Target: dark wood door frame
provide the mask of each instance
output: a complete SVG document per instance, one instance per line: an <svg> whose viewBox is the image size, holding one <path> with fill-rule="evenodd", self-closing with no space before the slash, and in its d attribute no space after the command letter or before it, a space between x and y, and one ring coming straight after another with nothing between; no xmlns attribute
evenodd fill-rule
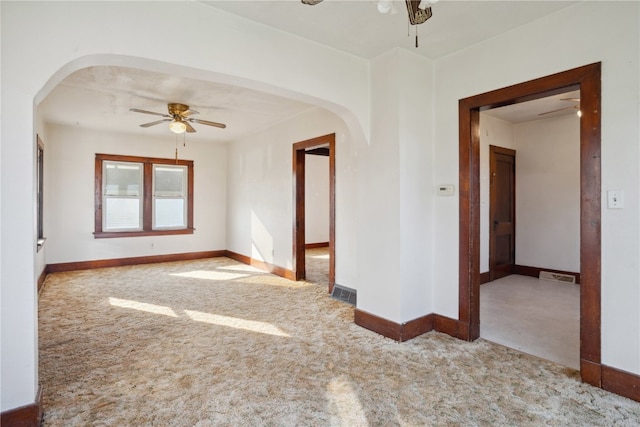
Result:
<svg viewBox="0 0 640 427"><path fill-rule="evenodd" d="M578 89L580 90L582 116L580 120L580 247L581 288L580 295L580 371L582 380L598 387L602 386L601 345L601 112L601 62L581 67L463 99L459 101L459 255L459 319L458 336L463 339L474 340L480 336L480 258L479 254L480 240L479 117L481 110L513 104Z"/></svg>
<svg viewBox="0 0 640 427"><path fill-rule="evenodd" d="M293 264L295 279L302 280L306 278L305 261L305 157L305 152L311 148L325 146L329 146L329 194L330 200L329 249L329 292L332 292L335 282L335 133L322 136L293 144L293 192L294 198L293 239Z"/></svg>

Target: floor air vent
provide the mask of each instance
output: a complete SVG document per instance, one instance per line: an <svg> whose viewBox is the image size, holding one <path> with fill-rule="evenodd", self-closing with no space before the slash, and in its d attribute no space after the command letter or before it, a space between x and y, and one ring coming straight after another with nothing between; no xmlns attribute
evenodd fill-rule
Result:
<svg viewBox="0 0 640 427"><path fill-rule="evenodd" d="M331 296L333 298L350 304L356 306L356 297L357 291L353 289L340 285L336 284L333 289Z"/></svg>
<svg viewBox="0 0 640 427"><path fill-rule="evenodd" d="M540 271L539 275L539 279L544 280L559 282L566 283L571 283L571 284L575 283L575 276L566 274L556 273L545 271Z"/></svg>

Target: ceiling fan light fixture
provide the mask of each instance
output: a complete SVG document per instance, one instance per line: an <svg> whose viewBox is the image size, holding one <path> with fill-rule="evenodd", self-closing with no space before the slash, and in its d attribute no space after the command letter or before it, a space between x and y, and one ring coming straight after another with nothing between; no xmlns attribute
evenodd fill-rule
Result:
<svg viewBox="0 0 640 427"><path fill-rule="evenodd" d="M175 120L175 119L169 123L169 129L173 132L177 134L180 134L185 132L187 128L186 124L179 120Z"/></svg>

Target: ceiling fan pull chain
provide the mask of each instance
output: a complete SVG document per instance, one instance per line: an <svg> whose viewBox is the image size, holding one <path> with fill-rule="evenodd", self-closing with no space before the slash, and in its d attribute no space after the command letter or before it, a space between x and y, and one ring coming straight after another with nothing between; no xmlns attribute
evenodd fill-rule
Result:
<svg viewBox="0 0 640 427"><path fill-rule="evenodd" d="M415 33L416 33L415 38L415 46L417 49L419 45L418 44L418 25L416 25L415 28L416 28Z"/></svg>

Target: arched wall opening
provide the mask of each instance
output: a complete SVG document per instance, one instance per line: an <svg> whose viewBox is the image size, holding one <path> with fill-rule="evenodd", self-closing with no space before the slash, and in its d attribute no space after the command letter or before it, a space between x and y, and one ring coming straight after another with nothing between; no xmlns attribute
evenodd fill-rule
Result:
<svg viewBox="0 0 640 427"><path fill-rule="evenodd" d="M248 173L252 169L247 162L247 156L237 151L252 144L269 146L263 154L271 161L271 157L281 157L290 163L290 153L283 157L277 154L278 147L282 144L291 144L303 138L311 138L331 132L337 133L337 142L343 158L349 157L348 153L357 143L356 135L361 132L348 124L353 122L353 117L345 108L305 95L236 77L223 75L213 72L206 72L176 65L138 58L123 57L112 55L96 55L77 59L55 73L35 98L40 106L55 87L76 71L93 67L126 66L155 73L161 73L173 76L186 76L191 79L226 85L230 88L257 88L269 90L269 94L285 95L291 99L302 100L309 105L316 105L311 109L273 126L273 129L263 131L257 136L248 136L239 141L228 142L226 153L213 153L208 157L228 157L229 166L228 177L230 181L228 192L235 196L240 193L240 184L233 186L233 178L237 181L242 179L241 172ZM292 268L292 255L290 245L279 244L276 248L272 243L269 248L260 247L255 236L251 236L253 247L247 247L232 235L227 237L228 243L220 242L214 247L199 247L197 251L229 250L288 270ZM38 271L42 272L47 264L67 263L107 258L107 250L97 250L92 254L85 251L80 255L78 250L77 255L69 254L62 256L52 255L55 239L49 242L50 252L45 251L46 256L40 255L36 261ZM147 241L146 252L143 247L123 253L123 257L150 256L158 252L158 245ZM234 220L234 212L227 211L227 231L244 228ZM252 215L260 214L247 200L229 205L241 205L237 209L245 208L252 209ZM132 155L144 155L155 148L143 148ZM279 176L272 179L282 181L291 177ZM285 208L293 209L292 201L287 201ZM100 152L111 148L102 148L104 144L94 149ZM286 189L286 196L292 198L291 189ZM69 221L68 229L79 222ZM77 135L76 138L93 139L84 135ZM101 132L101 139L106 139L107 132ZM93 240L87 236L86 243L93 244ZM120 151L128 149L114 144ZM261 228L265 225L269 226L268 221L262 221ZM271 212L263 213L268 216L276 215ZM75 155L76 149L67 151ZM259 216L251 222L261 221ZM290 225L287 230L279 231L290 233ZM293 214L284 213L290 219ZM66 141L74 136L65 136ZM149 246L154 247L154 252L149 250ZM58 155L67 159L69 155ZM78 255L87 259L77 259ZM270 164L269 168L278 167ZM64 244L69 248L69 241ZM39 112L36 106L36 117ZM54 189L49 192L58 193ZM209 216L206 212L201 216ZM329 111L328 106L334 111ZM229 194L225 198L229 200Z"/></svg>
<svg viewBox="0 0 640 427"><path fill-rule="evenodd" d="M2 104L11 108L3 109L2 144L2 308L3 342L2 352L3 372L1 411L9 410L33 403L38 387L37 356L37 280L41 272L37 257L46 257L48 242L36 257L36 216L34 211L36 134L39 128L36 108L54 87L73 71L89 66L104 65L120 65L167 72L178 70L191 76L224 82L226 78L258 90L279 92L281 96L296 97L336 113L344 120L344 128L337 133L338 148L349 147L343 158L355 162L354 147L366 145L369 131L368 88L368 65L366 61L245 20L219 11L197 2L162 2L150 7L146 4L133 2L116 6L109 3L48 3L10 2L2 5L2 41L3 55ZM349 216L338 220L337 233L349 233L354 227ZM343 195L338 187L338 205L348 209L341 201L355 199L351 193L357 189L355 183ZM338 274L347 267L349 279L355 278L355 267L337 264ZM167 37L167 28L181 29L184 37ZM346 243L352 252L356 247L356 237L350 237Z"/></svg>

